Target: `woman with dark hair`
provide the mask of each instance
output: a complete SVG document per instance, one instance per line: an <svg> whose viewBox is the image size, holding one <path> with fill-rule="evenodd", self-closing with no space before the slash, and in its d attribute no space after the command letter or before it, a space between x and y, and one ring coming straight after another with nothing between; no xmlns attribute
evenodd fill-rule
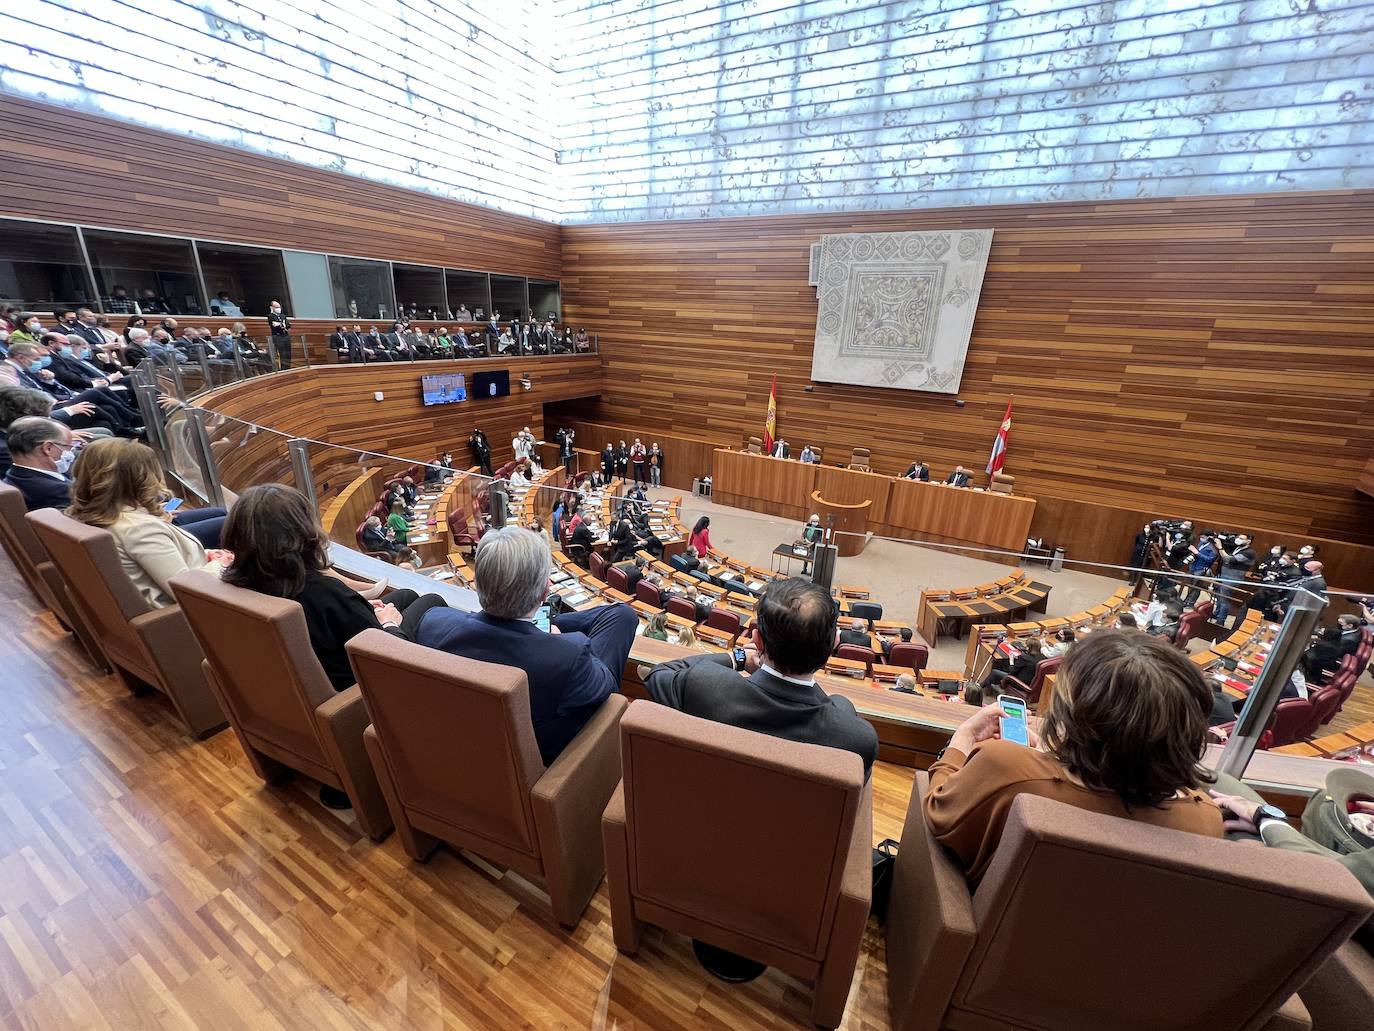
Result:
<svg viewBox="0 0 1374 1031"><path fill-rule="evenodd" d="M711 547L709 532L710 521L709 517L704 515L698 519L691 532L689 540L689 545L696 550L697 555L704 556L710 551Z"/></svg>
<svg viewBox="0 0 1374 1031"><path fill-rule="evenodd" d="M410 641L421 617L431 608L446 605L441 597L431 594L420 596L408 589L393 591L383 600L368 601L329 569L327 537L310 502L298 490L278 483L252 486L239 497L224 528L224 546L234 555L222 578L226 583L268 595L296 600L303 609L312 647L335 691L343 691L355 682L344 645L364 629L379 627Z"/></svg>
<svg viewBox="0 0 1374 1031"><path fill-rule="evenodd" d="M1030 747L999 739L999 706L984 708L960 726L930 769L930 789L923 808L933 836L959 856L972 883L979 881L994 856L1012 800L1022 792L1046 797L1091 811L1210 836L1223 836L1221 813L1201 789L1211 776L1199 765L1214 698L1198 669L1184 654L1157 639L1135 631L1098 630L1069 649L1058 671L1055 691L1038 736L1032 733Z"/></svg>
<svg viewBox="0 0 1374 1031"><path fill-rule="evenodd" d="M1041 641L1037 638L1030 638L1024 641L1015 642L1019 652L1015 660L1010 662L1000 655L996 658L988 677L981 686L985 693L994 692L1004 679L1014 678L1029 687L1039 665L1046 658Z"/></svg>
<svg viewBox="0 0 1374 1031"><path fill-rule="evenodd" d="M127 321L121 335L126 345L132 343L130 336L130 331L137 328L146 329L147 324L145 316L139 315L133 315Z"/></svg>

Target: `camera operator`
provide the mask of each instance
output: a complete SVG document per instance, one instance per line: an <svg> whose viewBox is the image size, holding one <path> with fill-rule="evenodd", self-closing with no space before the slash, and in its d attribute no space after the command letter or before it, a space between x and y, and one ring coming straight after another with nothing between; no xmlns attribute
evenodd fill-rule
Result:
<svg viewBox="0 0 1374 1031"><path fill-rule="evenodd" d="M1238 600L1233 586L1244 582L1256 559L1250 537L1244 534L1237 534L1229 539L1221 538L1219 542L1221 563L1220 582L1214 591L1214 604L1213 622L1225 627L1233 603Z"/></svg>
<svg viewBox="0 0 1374 1031"><path fill-rule="evenodd" d="M1188 546L1187 553L1189 557L1188 572L1194 577L1208 576L1217 560L1220 548L1215 535L1212 531L1204 531L1200 534L1197 546ZM1202 590L1202 583L1194 578L1189 583L1182 597L1185 607L1192 607L1197 602Z"/></svg>

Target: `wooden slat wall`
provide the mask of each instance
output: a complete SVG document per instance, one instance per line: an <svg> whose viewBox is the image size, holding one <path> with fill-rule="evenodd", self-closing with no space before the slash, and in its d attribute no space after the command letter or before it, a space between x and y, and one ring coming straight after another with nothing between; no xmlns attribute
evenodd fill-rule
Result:
<svg viewBox="0 0 1374 1031"><path fill-rule="evenodd" d="M942 477L957 462L980 471L1009 396L1017 402L1008 463L1019 493L1067 501L1068 537L1088 543L1097 506L1189 516L1209 524L1269 527L1285 533L1374 543L1374 502L1353 489L1374 440L1374 191L1056 205L564 227L563 297L569 318L598 326L606 372L603 401L571 410L619 432L663 432L737 448L745 434L761 433L771 376L778 373L778 431L796 449L809 442L824 447L829 464L866 445L879 472L899 472L920 456ZM989 226L996 231L961 388L962 409L947 397L877 388L809 383L817 299L807 280L809 245L825 232L901 230ZM1088 557L1119 560L1129 553L1130 540L1095 542Z"/></svg>
<svg viewBox="0 0 1374 1031"><path fill-rule="evenodd" d="M329 442L330 446L312 447L312 466L340 469L355 458L346 448L380 452L415 461L431 460L445 446L453 451L455 465L464 468L473 463L467 441L475 425L483 428L492 446L494 466L512 458L511 439L526 424L538 436L543 436L543 405L547 402L596 394L600 388L600 364L595 355L569 358L547 358L531 368L532 386L528 392L519 387L516 367L500 359L484 359L462 363L463 372L509 368L513 374L511 396L426 409L421 402L419 380L425 364L388 366L341 366L301 369L260 382L252 381L230 385L202 396L196 403L207 409L293 435ZM255 434L241 447L247 428L233 423L213 430L212 438L232 436L235 443L229 460L235 489L261 480L258 470L281 469L289 477L289 462L283 467L278 455L285 455L284 445L271 434ZM377 390L383 391L383 402L372 399Z"/></svg>
<svg viewBox="0 0 1374 1031"><path fill-rule="evenodd" d="M344 175L9 96L0 96L0 134L6 141L0 214L144 231L551 278L561 271L559 226Z"/></svg>

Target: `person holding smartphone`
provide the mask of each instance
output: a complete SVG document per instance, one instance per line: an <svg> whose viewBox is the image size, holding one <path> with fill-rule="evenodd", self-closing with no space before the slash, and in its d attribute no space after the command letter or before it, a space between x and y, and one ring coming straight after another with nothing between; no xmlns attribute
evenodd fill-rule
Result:
<svg viewBox="0 0 1374 1031"><path fill-rule="evenodd" d="M1213 696L1199 671L1182 653L1156 638L1134 631L1101 630L1078 642L1065 655L1047 715L1036 732L1008 698L978 711L957 729L930 769L930 789L923 808L933 836L960 857L970 882L978 883L994 856L1011 803L1018 794L1030 793L1096 812L1215 837L1222 836L1222 816L1204 791L1211 777L1200 765ZM1010 739L1024 727L1024 744Z"/></svg>

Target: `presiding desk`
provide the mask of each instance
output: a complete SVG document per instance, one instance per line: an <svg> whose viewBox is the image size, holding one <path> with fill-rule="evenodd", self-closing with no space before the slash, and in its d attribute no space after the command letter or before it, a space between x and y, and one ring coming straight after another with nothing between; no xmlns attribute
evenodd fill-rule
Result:
<svg viewBox="0 0 1374 1031"><path fill-rule="evenodd" d="M817 511L813 491L835 506L857 506L867 502L867 529L875 534L903 539L990 547L1019 554L1025 546L1036 502L1032 498L909 480L877 473L811 464L719 448L712 453L712 497L717 503L802 521ZM1014 563L1015 554L1005 560Z"/></svg>

